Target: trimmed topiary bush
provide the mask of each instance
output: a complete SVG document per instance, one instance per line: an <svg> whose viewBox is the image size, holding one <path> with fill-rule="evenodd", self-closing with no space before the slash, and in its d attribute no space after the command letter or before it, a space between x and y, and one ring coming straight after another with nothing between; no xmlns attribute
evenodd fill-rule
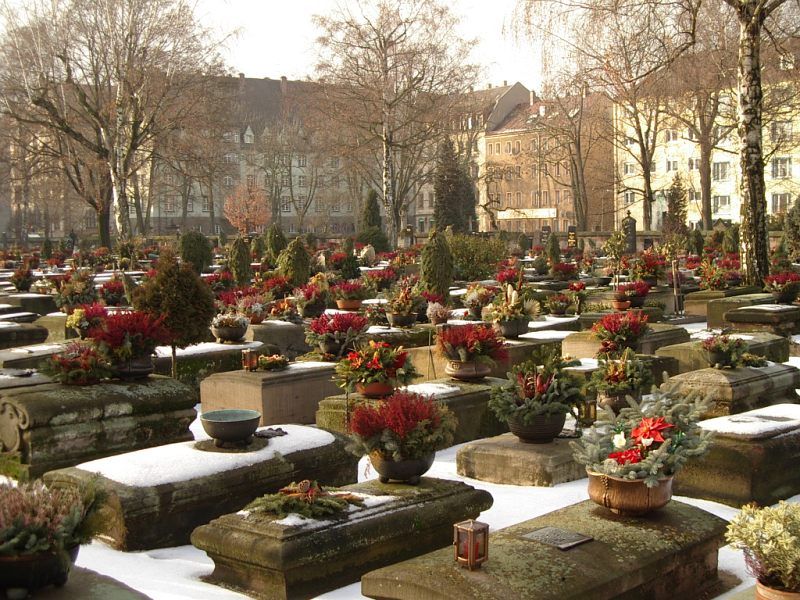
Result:
<svg viewBox="0 0 800 600"><path fill-rule="evenodd" d="M274 264L277 260L281 252L287 247L288 243L280 225L277 223L273 223L270 227L266 234L266 251L268 260Z"/></svg>
<svg viewBox="0 0 800 600"><path fill-rule="evenodd" d="M42 244L41 254L42 258L46 260L52 258L53 246L52 242L49 238L45 238Z"/></svg>
<svg viewBox="0 0 800 600"><path fill-rule="evenodd" d="M452 283L454 270L452 253L446 237L435 229L431 233L421 253L420 281L424 290L442 296L446 301L449 296L449 288Z"/></svg>
<svg viewBox="0 0 800 600"><path fill-rule="evenodd" d="M257 261L261 261L264 256L266 248L266 244L265 240L263 236L256 236L251 242L251 251Z"/></svg>
<svg viewBox="0 0 800 600"><path fill-rule="evenodd" d="M357 240L363 244L373 246L376 252L388 252L390 248L388 240L383 231L378 227L371 227L363 230L357 234Z"/></svg>
<svg viewBox="0 0 800 600"><path fill-rule="evenodd" d="M339 269L342 279L355 279L361 276L358 259L354 254L354 243L352 238L347 238L344 243L342 250L346 255L346 256Z"/></svg>
<svg viewBox="0 0 800 600"><path fill-rule="evenodd" d="M246 286L250 284L252 275L251 268L251 261L249 245L243 237L238 236L232 244L229 256L229 267L237 285L241 287Z"/></svg>
<svg viewBox="0 0 800 600"><path fill-rule="evenodd" d="M552 274L553 266L561 262L561 250L557 236L553 233L551 233L548 238L545 248L545 254L547 257L548 263Z"/></svg>
<svg viewBox="0 0 800 600"><path fill-rule="evenodd" d="M310 276L311 260L301 237L297 235L280 254L277 261L278 270L281 275L288 278L292 283L293 286L298 287L306 284Z"/></svg>
<svg viewBox="0 0 800 600"><path fill-rule="evenodd" d="M211 245L205 236L201 233L197 231L190 231L183 234L180 239L180 255L183 262L191 265L193 269L198 275L204 271L212 262L212 250Z"/></svg>
<svg viewBox="0 0 800 600"><path fill-rule="evenodd" d="M506 257L506 247L504 242L496 238L483 238L478 236L464 235L454 235L446 238L453 257L454 279L465 281L477 281L487 279L496 272L498 263Z"/></svg>

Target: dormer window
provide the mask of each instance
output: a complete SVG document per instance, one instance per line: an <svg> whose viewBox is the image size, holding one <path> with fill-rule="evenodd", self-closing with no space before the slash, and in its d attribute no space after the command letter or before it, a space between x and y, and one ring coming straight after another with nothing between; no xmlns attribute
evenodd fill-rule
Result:
<svg viewBox="0 0 800 600"><path fill-rule="evenodd" d="M252 132L248 131L244 133L244 143L247 144L253 144L254 142L254 136Z"/></svg>

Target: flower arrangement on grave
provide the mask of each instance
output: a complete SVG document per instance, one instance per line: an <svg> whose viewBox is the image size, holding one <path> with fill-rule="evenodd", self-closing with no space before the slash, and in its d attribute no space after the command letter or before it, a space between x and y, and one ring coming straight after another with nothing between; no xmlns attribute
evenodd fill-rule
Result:
<svg viewBox="0 0 800 600"><path fill-rule="evenodd" d="M741 363L742 356L748 350L748 345L744 340L728 335L714 335L705 339L701 342L701 346L707 355L708 360L712 367L720 369L725 368L737 368Z"/></svg>
<svg viewBox="0 0 800 600"><path fill-rule="evenodd" d="M629 268L629 275L632 280L645 280L655 282L663 278L666 264L666 260L664 256L657 253L653 248L642 251L631 264Z"/></svg>
<svg viewBox="0 0 800 600"><path fill-rule="evenodd" d="M251 324L256 324L260 323L266 318L270 302L272 302L272 296L268 293L256 293L243 296L236 301L236 311L248 318Z"/></svg>
<svg viewBox="0 0 800 600"><path fill-rule="evenodd" d="M10 277L10 281L19 292L28 292L33 282L33 274L27 263L21 267L15 270Z"/></svg>
<svg viewBox="0 0 800 600"><path fill-rule="evenodd" d="M699 267L700 271L700 285L701 289L712 290L722 290L727 288L728 283L725 271L709 260L704 260Z"/></svg>
<svg viewBox="0 0 800 600"><path fill-rule="evenodd" d="M416 292L415 287L411 283L402 281L391 288L386 295L387 301L386 307L386 312L402 316L408 316L414 314L414 310L418 304L419 296Z"/></svg>
<svg viewBox="0 0 800 600"><path fill-rule="evenodd" d="M386 342L369 340L367 344L347 354L336 366L336 376L337 384L348 392L358 391L367 396L381 397L389 394L397 387L410 384L419 374L413 365L408 359L408 353L401 346L396 348Z"/></svg>
<svg viewBox="0 0 800 600"><path fill-rule="evenodd" d="M398 279L398 274L393 268L390 267L378 270L368 271L363 275L364 282L369 288L375 291L379 291L387 289Z"/></svg>
<svg viewBox="0 0 800 600"><path fill-rule="evenodd" d="M283 299L274 301L269 304L269 310L268 315L270 319L279 320L297 324L303 324L302 316L301 318L298 307L295 301L288 298Z"/></svg>
<svg viewBox="0 0 800 600"><path fill-rule="evenodd" d="M94 285L94 275L86 270L80 270L73 273L64 281L58 293L54 298L56 305L63 311L69 314L77 305L92 304L99 298Z"/></svg>
<svg viewBox="0 0 800 600"><path fill-rule="evenodd" d="M66 346L63 352L55 354L44 364L42 371L57 382L68 385L91 385L97 383L101 380L112 377L113 372L107 358L91 344L74 342Z"/></svg>
<svg viewBox="0 0 800 600"><path fill-rule="evenodd" d="M280 489L277 493L265 495L253 501L245 507L244 511L259 514L268 514L280 518L284 518L290 514L296 514L305 519L316 519L338 514L346 510L350 504L359 505L363 504L363 498L347 492L338 492L334 489L323 488L316 481L304 480L298 483L294 482Z"/></svg>
<svg viewBox="0 0 800 600"><path fill-rule="evenodd" d="M216 293L229 290L235 287L235 282L232 274L228 269L224 269L203 279L211 288Z"/></svg>
<svg viewBox="0 0 800 600"><path fill-rule="evenodd" d="M360 281L344 281L330 287L330 293L334 300L362 300L368 297L368 290Z"/></svg>
<svg viewBox="0 0 800 600"><path fill-rule="evenodd" d="M629 311L624 313L613 313L605 315L593 325L591 330L595 337L601 341L601 347L597 354L598 358L604 355L609 358L617 357L627 348L633 348L638 341L649 331L648 317L640 311Z"/></svg>
<svg viewBox="0 0 800 600"><path fill-rule="evenodd" d="M420 294L426 302L431 303L445 304L445 299L443 295L438 293L433 292L426 290L421 290Z"/></svg>
<svg viewBox="0 0 800 600"><path fill-rule="evenodd" d="M547 275L549 268L547 258L541 254L537 254L531 263L531 267L535 270L538 275Z"/></svg>
<svg viewBox="0 0 800 600"><path fill-rule="evenodd" d="M125 290L123 280L115 275L115 276L102 284L99 289L98 293L101 300L108 306L117 306L121 304L125 298Z"/></svg>
<svg viewBox="0 0 800 600"><path fill-rule="evenodd" d="M102 322L107 318L108 314L106 307L99 303L94 303L89 305L83 305L74 309L72 313L68 315L65 323L66 327L76 330L81 338L85 338L90 330L102 325Z"/></svg>
<svg viewBox="0 0 800 600"><path fill-rule="evenodd" d="M616 414L609 407L599 411L596 424L584 432L583 437L571 443L576 461L586 466L590 473L628 480L640 480L649 488L658 486L661 479L674 476L685 464L688 459L704 454L709 446L711 433L701 429L698 423L709 410L712 401L699 395L688 395L676 394L671 388L665 391L654 389L652 400L644 404L633 403Z"/></svg>
<svg viewBox="0 0 800 600"><path fill-rule="evenodd" d="M435 325L438 324L446 323L451 315L451 310L440 303L436 302L429 302L426 311L426 315L430 323Z"/></svg>
<svg viewBox="0 0 800 600"><path fill-rule="evenodd" d="M758 368L765 367L769 365L769 361L765 358L754 354L749 352L746 352L741 355L740 361L740 365L746 367Z"/></svg>
<svg viewBox="0 0 800 600"><path fill-rule="evenodd" d="M279 299L283 298L291 293L294 288L294 286L290 278L282 275L275 275L262 279L259 274L256 279L254 285L262 290L271 294L274 298Z"/></svg>
<svg viewBox="0 0 800 600"><path fill-rule="evenodd" d="M573 301L578 308L582 307L585 303L589 293L586 290L586 284L581 281L570 282L568 289L569 293L572 297ZM583 311L575 311L579 313Z"/></svg>
<svg viewBox="0 0 800 600"><path fill-rule="evenodd" d="M800 289L800 274L792 272L787 272L783 273L778 273L764 277L764 290L773 294L776 299L782 302L792 303L796 298Z"/></svg>
<svg viewBox="0 0 800 600"><path fill-rule="evenodd" d="M347 259L348 255L344 252L338 251L340 252L333 252L328 258L326 262L327 265L330 269L335 271L340 269L345 260Z"/></svg>
<svg viewBox="0 0 800 600"><path fill-rule="evenodd" d="M285 370L289 365L289 360L287 357L277 354L271 355L262 355L258 357L258 368L267 371L278 371Z"/></svg>
<svg viewBox="0 0 800 600"><path fill-rule="evenodd" d="M369 322L367 318L361 315L353 313L339 313L331 316L324 314L311 321L306 332L306 342L312 346L319 346L323 354L339 354L342 350L351 348L356 342L367 330L369 326Z"/></svg>
<svg viewBox="0 0 800 600"><path fill-rule="evenodd" d="M215 328L232 328L236 329L245 328L245 330L250 323L250 319L246 316L234 310L218 314L212 319L211 326Z"/></svg>
<svg viewBox="0 0 800 600"><path fill-rule="evenodd" d="M638 280L632 282L619 285L614 294L615 299L620 300L630 300L634 298L645 298L651 290L650 285L644 281Z"/></svg>
<svg viewBox="0 0 800 600"><path fill-rule="evenodd" d="M299 309L304 316L319 316L324 311L328 301L328 287L326 281L324 286L319 283L312 283L296 288L293 293Z"/></svg>
<svg viewBox="0 0 800 600"><path fill-rule="evenodd" d="M448 360L466 362L477 362L492 365L497 361L506 359L508 355L503 339L488 325L468 324L445 328L437 333L437 348Z"/></svg>
<svg viewBox="0 0 800 600"><path fill-rule="evenodd" d="M560 281L566 281L577 278L578 272L578 267L575 263L557 262L552 267L552 273L555 280Z"/></svg>
<svg viewBox="0 0 800 600"><path fill-rule="evenodd" d="M734 547L744 550L745 561L748 572L757 579L759 585L778 591L800 594L800 543L800 504L781 501L775 506L759 508L756 504L748 504L729 522L725 538Z"/></svg>
<svg viewBox="0 0 800 600"><path fill-rule="evenodd" d="M401 461L408 460L420 460L452 444L457 421L452 412L445 406L432 398L405 391L398 391L379 403L363 403L356 406L351 415L349 427L352 443L348 449L358 456L379 454L385 460Z"/></svg>
<svg viewBox="0 0 800 600"><path fill-rule="evenodd" d="M550 313L557 316L565 315L567 310L572 304L572 297L563 293L556 293L547 297L546 302L547 307Z"/></svg>
<svg viewBox="0 0 800 600"><path fill-rule="evenodd" d="M562 357L558 351L549 348L535 353L528 361L513 367L508 375L509 383L492 389L489 407L500 421L506 421L513 433L525 441L548 442L561 432L567 413L581 401L580 389L573 377L564 371L565 367L577 365L579 361L571 361Z"/></svg>
<svg viewBox="0 0 800 600"><path fill-rule="evenodd" d="M522 273L521 269L511 267L509 268L504 268L497 273L495 277L496 281L502 285L507 285L518 286L522 278Z"/></svg>
<svg viewBox="0 0 800 600"><path fill-rule="evenodd" d="M539 310L539 305L537 301L531 299L525 300L513 285L509 284L502 287L502 293L497 295L486 311L486 316L492 323L505 323L513 321L523 321L526 323L538 314Z"/></svg>
<svg viewBox="0 0 800 600"><path fill-rule="evenodd" d="M108 357L113 362L123 362L133 359L151 356L158 345L170 345L173 335L163 324L163 318L155 318L148 313L137 311L127 311L108 315L100 326L90 329L88 333L102 353Z"/></svg>
<svg viewBox="0 0 800 600"><path fill-rule="evenodd" d="M476 283L468 286L467 290L462 299L463 304L470 312L473 317L480 319L482 310L486 306L491 303L499 291L499 289L493 286L486 286Z"/></svg>
<svg viewBox="0 0 800 600"><path fill-rule="evenodd" d="M627 406L626 396L630 396L639 401L644 390L649 390L653 383L653 377L651 371L642 360L638 359L632 349L627 348L617 360L600 359L598 369L594 371L587 386L587 391L597 393L598 397L598 405L611 407L615 411Z"/></svg>

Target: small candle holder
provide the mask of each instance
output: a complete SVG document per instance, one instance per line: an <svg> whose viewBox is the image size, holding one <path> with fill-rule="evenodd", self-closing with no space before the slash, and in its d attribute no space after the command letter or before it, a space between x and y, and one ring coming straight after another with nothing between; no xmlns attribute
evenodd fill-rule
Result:
<svg viewBox="0 0 800 600"><path fill-rule="evenodd" d="M258 362L259 354L254 350L250 349L246 349L242 351L242 366L244 370L251 372L258 370Z"/></svg>
<svg viewBox="0 0 800 600"><path fill-rule="evenodd" d="M469 520L454 524L454 536L455 560L463 567L473 570L480 567L488 558L488 537L489 525L475 520Z"/></svg>

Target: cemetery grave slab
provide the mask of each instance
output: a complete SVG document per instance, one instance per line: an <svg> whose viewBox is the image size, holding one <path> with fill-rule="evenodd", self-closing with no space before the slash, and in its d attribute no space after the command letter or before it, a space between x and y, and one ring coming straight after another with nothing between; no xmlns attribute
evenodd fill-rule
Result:
<svg viewBox="0 0 800 600"><path fill-rule="evenodd" d="M686 294L684 300L684 313L692 315L708 316L707 305L710 301L735 296L754 294L758 294L762 292L762 288L755 286L739 287L722 290L702 290Z"/></svg>
<svg viewBox="0 0 800 600"><path fill-rule="evenodd" d="M454 563L453 548L446 548L368 573L362 577L361 592L368 597L383 600L507 600L511 598L546 600L604 600L614 598L643 598L661 600L700 598L705 590L717 581L717 549L724 544L725 520L689 505L672 500L665 508L640 518L620 517L591 501L587 500L489 534L488 559L479 570L470 571ZM531 538L530 534L545 527L552 527L592 537L594 539L565 551Z"/></svg>
<svg viewBox="0 0 800 600"><path fill-rule="evenodd" d="M56 311L57 309L53 295L46 294L26 293L10 294L4 298L5 303L18 307L22 311L36 313L43 316Z"/></svg>
<svg viewBox="0 0 800 600"><path fill-rule="evenodd" d="M353 506L347 513L328 517L324 520L304 520L293 514L283 519L245 511L226 515L196 529L192 535L192 544L206 552L216 565L208 581L241 590L258 598L279 599L308 598L353 582L370 570L452 544L453 522L476 517L492 505L491 494L460 482L423 477L419 485L381 484L376 480L345 486L342 490L364 496L364 506Z"/></svg>
<svg viewBox="0 0 800 600"><path fill-rule="evenodd" d="M635 349L638 354L656 354L657 348L689 341L689 335L685 328L665 324L655 323L649 325L650 329L637 344ZM562 343L562 355L577 358L590 358L595 357L601 346L600 340L590 331L582 331L568 335Z"/></svg>
<svg viewBox="0 0 800 600"><path fill-rule="evenodd" d="M800 457L800 405L780 404L734 415L713 418L699 423L703 428L714 432L714 440L707 454L697 459L691 459L675 479L674 490L676 494L710 500L738 507L751 502L766 506L800 493L800 471L796 468Z"/></svg>
<svg viewBox="0 0 800 600"><path fill-rule="evenodd" d="M700 332L704 335L696 334L692 336L694 341L662 347L655 351L658 357L669 357L676 361L678 368L678 372L682 373L707 368L711 366L708 361L707 353L702 349L700 342L706 337L711 337L710 333ZM786 362L789 357L789 340L785 337L763 332L751 332L730 334L735 338L741 339L747 343L747 351L758 356L762 356L767 360L779 363Z"/></svg>
<svg viewBox="0 0 800 600"><path fill-rule="evenodd" d="M50 586L35 591L35 598L39 600L149 600L149 597L110 577L98 573L94 571L72 565L67 583L61 587Z"/></svg>
<svg viewBox="0 0 800 600"><path fill-rule="evenodd" d="M309 479L328 485L343 485L357 481L358 458L346 451L344 439L309 426L282 425L288 435L266 439L256 437L249 447L241 449L216 449L211 440L192 441L166 445L96 460L45 474L44 479L49 484L62 487L76 485L99 475L99 484L109 492L106 526L101 535L116 548L129 551L188 544L192 530L223 514L237 511L254 499L266 493L274 492L294 481Z"/></svg>
<svg viewBox="0 0 800 600"><path fill-rule="evenodd" d="M0 322L23 323L33 323L41 317L37 313L16 311L18 312L12 312L0 314Z"/></svg>
<svg viewBox="0 0 800 600"><path fill-rule="evenodd" d="M487 407L492 387L506 384L508 380L489 377L478 383L461 382L449 378L405 386L405 390L433 397L448 407L456 416L458 423L454 436L453 444L496 435L508 431L507 423L501 423ZM351 394L349 398L345 395L332 396L321 401L316 416L316 423L319 428L341 433L347 433L347 424L349 415L358 402L370 402L359 394Z"/></svg>
<svg viewBox="0 0 800 600"><path fill-rule="evenodd" d="M765 304L756 306L738 308L728 311L724 317L727 325L734 330L743 331L763 331L777 335L788 336L800 333L800 306L771 304Z"/></svg>
<svg viewBox="0 0 800 600"><path fill-rule="evenodd" d="M189 426L195 417L196 394L188 387L168 377L152 376L145 379L128 382L114 381L88 386L69 386L52 383L0 390L0 458L18 457L23 472L32 478L51 470L72 466L85 461L148 447L192 439Z"/></svg>
<svg viewBox="0 0 800 600"><path fill-rule="evenodd" d="M726 326L724 315L729 311L737 308L744 307L767 304L772 304L774 301L772 294L764 293L756 293L733 296L711 300L707 303L707 324L709 328L716 329L720 329Z"/></svg>
<svg viewBox="0 0 800 600"><path fill-rule="evenodd" d="M227 408L258 410L262 415L261 424L284 423L313 424L320 401L340 392L333 380L336 363L328 362L309 361L291 363L285 371L263 371L249 372L242 370L212 374L200 383L200 394L203 412Z"/></svg>
<svg viewBox="0 0 800 600"><path fill-rule="evenodd" d="M310 347L306 343L304 325L278 320L268 320L258 324L250 324L244 339L248 341L257 341L275 346L278 353L292 359L309 351Z"/></svg>
<svg viewBox="0 0 800 600"><path fill-rule="evenodd" d="M555 439L552 443L544 444L523 443L511 432L502 435L469 443L460 448L457 453L457 471L459 475L489 482L514 485L551 486L586 477L585 467L574 461L568 439Z"/></svg>
<svg viewBox="0 0 800 600"><path fill-rule="evenodd" d="M35 324L46 328L48 331L47 341L52 342L59 342L79 337L78 334L73 328L66 328L66 322L67 314L60 312L55 312L39 317L35 322Z"/></svg>
<svg viewBox="0 0 800 600"><path fill-rule="evenodd" d="M260 342L255 341L230 344L209 342L193 345L186 348L177 350L177 374L178 380L190 386L195 390L199 390L200 382L210 374L215 373L239 370L242 366L242 350L247 349L259 350L264 345ZM171 375L171 347L157 347L154 361L155 373L166 375Z"/></svg>
<svg viewBox="0 0 800 600"><path fill-rule="evenodd" d="M38 344L44 342L48 336L48 329L31 323L21 323L6 321L0 321L0 349L5 349L34 344Z"/></svg>

